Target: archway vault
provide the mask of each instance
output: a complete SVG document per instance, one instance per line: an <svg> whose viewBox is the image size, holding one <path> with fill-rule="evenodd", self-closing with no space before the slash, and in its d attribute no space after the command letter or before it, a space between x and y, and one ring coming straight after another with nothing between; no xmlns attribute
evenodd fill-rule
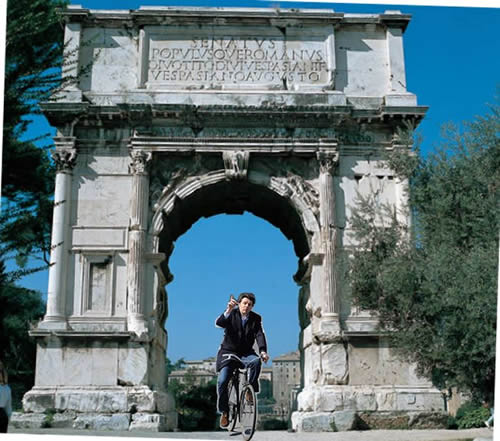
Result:
<svg viewBox="0 0 500 441"><path fill-rule="evenodd" d="M299 176L288 173L288 176L272 176L268 173L256 170L246 173L244 178L229 177L226 169L201 174L187 174L174 185L165 187L161 196L155 204L150 231L153 238L153 252L165 253L166 257L162 264L163 273L168 275L168 260L173 250L173 243L197 221L201 218L222 214L242 214L247 211L267 221L280 230L288 240L292 241L299 265L293 280L300 282L306 271L304 259L312 250L314 233L319 231L318 213L314 198L318 197L312 189L305 190L307 183ZM183 174L177 173L177 177Z"/></svg>

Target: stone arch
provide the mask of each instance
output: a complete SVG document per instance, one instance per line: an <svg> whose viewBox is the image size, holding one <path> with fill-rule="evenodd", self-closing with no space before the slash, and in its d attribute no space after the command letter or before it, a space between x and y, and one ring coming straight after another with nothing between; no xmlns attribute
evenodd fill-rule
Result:
<svg viewBox="0 0 500 441"><path fill-rule="evenodd" d="M310 324L309 314L306 309L310 291L309 286L312 260L308 258L318 246L320 227L316 206L312 205L305 191L301 195L293 181L301 180L299 176L278 177L262 171L250 171L246 179L231 179L227 177L225 170L216 170L204 174L183 176L175 185L165 187L159 199L154 205L149 230L150 253L161 256L162 261L157 263L161 267L158 296L166 298L167 294L164 286L173 279L169 269L169 262L175 240L187 231L200 218L224 213L231 214L242 214L246 211L266 220L281 231L293 244L295 253L298 259L297 270L293 278L300 288L298 293L299 311L299 323L302 331ZM163 311L168 311L167 301L162 302L158 299L157 303ZM161 322L165 322L167 313L158 317ZM230 194L229 200L224 198Z"/></svg>
<svg viewBox="0 0 500 441"><path fill-rule="evenodd" d="M167 186L155 206L150 226L151 249L153 253L164 252L167 256L167 262L172 250L167 246L185 232L200 218L223 213L240 214L247 211L268 221L282 231L287 238L293 241L295 252L298 258L298 268L294 278L298 284L307 272L305 258L317 246L315 242L320 229L318 213L304 195L297 192L286 177L277 177L265 172L250 172L245 180L228 178L224 169L199 175L186 176L172 187ZM212 199L216 203L210 208L205 201L203 207L195 207L203 196L222 188L226 189L225 195L234 195L228 201L219 196ZM279 212L282 208L285 213L276 214L265 209L272 202L276 202ZM180 211L194 210L194 214L184 221L178 220L181 216ZM167 223L171 228L167 228L168 232L164 232Z"/></svg>
<svg viewBox="0 0 500 441"><path fill-rule="evenodd" d="M224 213L233 214L241 214L246 211L266 220L281 231L293 244L298 263L294 279L297 284L298 319L300 331L298 339L301 360L302 382L303 387L305 358L312 358L312 353L304 351L304 339L305 329L311 324L311 311L310 304L312 266L319 265L315 258L321 251L319 211L319 191L314 196L315 189L301 177L290 172L285 176L278 176L262 170L250 170L246 179L227 178L227 170L214 170L199 175L180 172L170 181L176 184L165 186L160 197L154 205L148 233L151 253L162 257L159 285L167 285L173 278L169 269L169 259L173 251L173 242L188 230L200 218ZM164 311L168 311L168 297L165 286L161 286L157 294L165 300L156 302ZM165 314L160 320L163 326L167 318ZM271 205L276 208L274 212L266 211ZM223 198L227 195L236 195L227 201ZM182 216L185 212L194 212L191 216ZM242 200L240 196L249 196ZM317 204L313 200L318 197ZM214 195L211 200L208 195Z"/></svg>

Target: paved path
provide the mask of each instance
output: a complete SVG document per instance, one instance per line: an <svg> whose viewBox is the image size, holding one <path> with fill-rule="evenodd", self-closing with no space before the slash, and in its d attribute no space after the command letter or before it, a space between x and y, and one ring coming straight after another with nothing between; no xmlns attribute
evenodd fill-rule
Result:
<svg viewBox="0 0 500 441"><path fill-rule="evenodd" d="M493 433L490 429L482 429L456 430L377 430L363 431L308 433L291 433L284 431L257 431L251 441L424 441L493 440ZM230 434L224 431L210 432L142 432L102 431L59 429L9 429L10 434L19 434L20 441L23 434L70 435L79 441L91 436L115 438L120 437L155 438L193 440L204 440L239 441L243 439L237 434Z"/></svg>

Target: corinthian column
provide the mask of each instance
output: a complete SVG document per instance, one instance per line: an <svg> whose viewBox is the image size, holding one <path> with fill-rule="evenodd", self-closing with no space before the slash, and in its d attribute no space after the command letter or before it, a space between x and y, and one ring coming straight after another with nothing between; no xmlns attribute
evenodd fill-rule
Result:
<svg viewBox="0 0 500 441"><path fill-rule="evenodd" d="M132 150L130 154L131 158L130 171L133 175L132 180L132 187L130 205L129 246L129 250L127 272L128 276L127 280L128 290L128 314L127 318L128 330L140 335L147 332L147 327L144 312L144 302L145 292L144 288L145 270L144 260L146 241L147 214L148 204L149 180L148 168L152 157L152 153L147 153L141 150Z"/></svg>
<svg viewBox="0 0 500 441"><path fill-rule="evenodd" d="M55 138L56 150L51 153L55 162L57 171L56 175L51 244L47 306L46 315L38 327L44 329L67 329L65 307L65 291L66 281L65 277L68 258L68 235L70 212L72 171L76 160L75 138Z"/></svg>
<svg viewBox="0 0 500 441"><path fill-rule="evenodd" d="M324 304L323 315L336 315L338 311L336 286L337 288L336 271L336 247L335 204L335 196L333 182L333 175L338 162L339 155L337 151L319 151L317 155L320 167L319 183L320 191L320 211L321 233L322 241L324 249L324 259L323 263L324 271Z"/></svg>

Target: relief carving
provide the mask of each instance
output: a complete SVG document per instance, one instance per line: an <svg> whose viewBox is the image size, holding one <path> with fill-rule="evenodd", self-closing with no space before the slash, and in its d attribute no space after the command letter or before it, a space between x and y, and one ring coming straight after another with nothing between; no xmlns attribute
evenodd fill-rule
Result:
<svg viewBox="0 0 500 441"><path fill-rule="evenodd" d="M287 175L288 184L292 189L294 193L304 200L304 201L316 216L319 212L320 204L320 198L319 193L312 184L308 182L301 177L290 172L288 172Z"/></svg>
<svg viewBox="0 0 500 441"><path fill-rule="evenodd" d="M224 151L223 156L226 178L229 179L244 179L247 177L249 161L249 151Z"/></svg>

